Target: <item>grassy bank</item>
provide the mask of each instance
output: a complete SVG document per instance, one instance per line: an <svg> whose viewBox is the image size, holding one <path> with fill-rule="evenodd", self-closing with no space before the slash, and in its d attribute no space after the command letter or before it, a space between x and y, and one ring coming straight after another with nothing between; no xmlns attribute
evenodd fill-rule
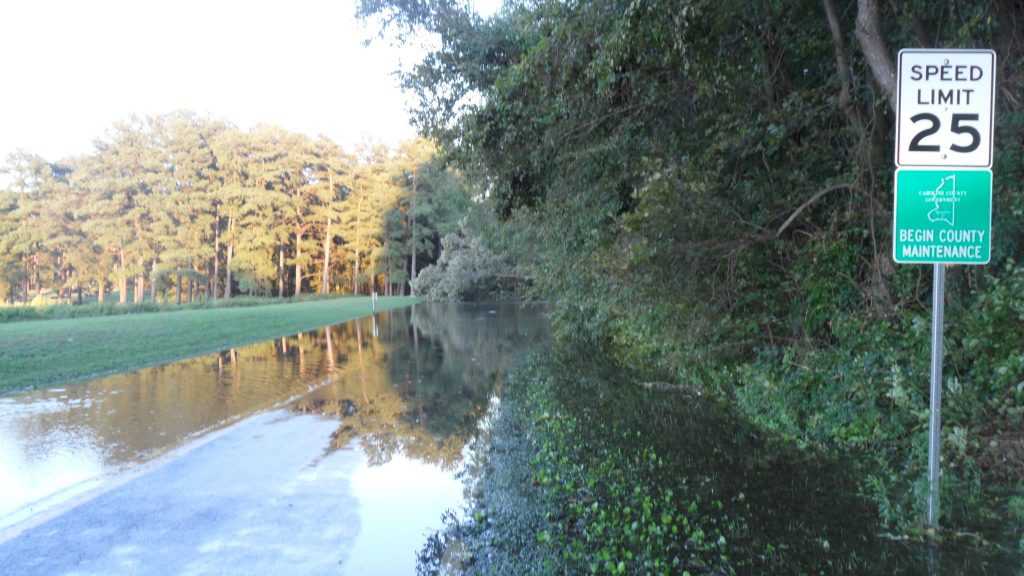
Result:
<svg viewBox="0 0 1024 576"><path fill-rule="evenodd" d="M246 296L200 301L189 304L179 304L163 302L144 301L139 303L118 304L114 295L105 303L89 302L80 305L60 304L41 306L0 306L0 323L19 322L24 321L66 319L178 311L260 306L304 302L352 297L348 296L310 294L297 297L281 298Z"/></svg>
<svg viewBox="0 0 1024 576"><path fill-rule="evenodd" d="M638 380L629 371L601 368L578 357L571 361L541 360L517 372L505 393L470 511L461 519L449 519L448 529L430 540L420 557L425 573L444 573L445 568L471 574L811 574L886 574L912 572L929 562L926 545L886 539L872 501L857 492L861 464L798 448L785 439L764 432L725 405L684 387ZM1007 547L951 538L944 547L944 568L953 573L998 573L1020 562Z"/></svg>
<svg viewBox="0 0 1024 576"><path fill-rule="evenodd" d="M54 320L31 321L0 324L0 393L35 387L50 387L157 364L290 334L371 314L370 298L344 298L269 305L189 310L157 313ZM416 299L405 297L379 298L377 308L383 310L411 305Z"/></svg>

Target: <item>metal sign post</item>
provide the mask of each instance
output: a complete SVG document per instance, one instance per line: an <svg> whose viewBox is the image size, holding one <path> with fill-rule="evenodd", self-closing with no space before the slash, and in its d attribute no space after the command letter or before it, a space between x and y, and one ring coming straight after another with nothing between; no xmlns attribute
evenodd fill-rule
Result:
<svg viewBox="0 0 1024 576"><path fill-rule="evenodd" d="M906 49L899 52L897 83L897 105L893 239L893 258L899 264L933 264L928 483L929 487L926 518L929 528L938 528L940 515L941 435L941 401L943 381L943 331L946 264L988 264L991 251L992 166L996 57L993 50L938 50Z"/></svg>
<svg viewBox="0 0 1024 576"><path fill-rule="evenodd" d="M939 490L941 439L941 404L943 361L943 338L945 279L945 264L933 264L932 320L930 388L929 453L929 491L927 505L927 525L937 528L939 517Z"/></svg>

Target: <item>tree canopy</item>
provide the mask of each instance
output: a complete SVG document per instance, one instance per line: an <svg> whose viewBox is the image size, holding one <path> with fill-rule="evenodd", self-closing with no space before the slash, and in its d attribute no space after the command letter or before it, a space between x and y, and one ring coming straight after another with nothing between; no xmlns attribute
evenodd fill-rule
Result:
<svg viewBox="0 0 1024 576"><path fill-rule="evenodd" d="M102 302L114 291L120 303L172 297L179 303L197 298L229 298L235 294L291 296L308 292L407 293L414 271L438 259L441 239L468 211L470 190L464 178L438 158L432 145L424 140L412 141L393 151L379 146L348 152L326 138L312 138L268 125L246 131L186 111L118 123L100 140L92 154L54 162L23 151L12 155L4 166L7 186L0 194L0 298L12 302L81 301L86 294ZM418 188L410 174L420 174Z"/></svg>

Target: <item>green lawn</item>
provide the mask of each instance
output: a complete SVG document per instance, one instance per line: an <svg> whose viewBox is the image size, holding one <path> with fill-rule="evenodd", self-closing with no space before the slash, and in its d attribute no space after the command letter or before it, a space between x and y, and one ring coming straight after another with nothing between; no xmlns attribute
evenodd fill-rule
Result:
<svg viewBox="0 0 1024 576"><path fill-rule="evenodd" d="M158 364L291 334L368 315L372 312L369 297L348 298L250 307L192 310L72 319L28 321L0 324L0 394L27 388L51 387ZM409 297L392 297L378 299L378 311L411 305L417 299Z"/></svg>

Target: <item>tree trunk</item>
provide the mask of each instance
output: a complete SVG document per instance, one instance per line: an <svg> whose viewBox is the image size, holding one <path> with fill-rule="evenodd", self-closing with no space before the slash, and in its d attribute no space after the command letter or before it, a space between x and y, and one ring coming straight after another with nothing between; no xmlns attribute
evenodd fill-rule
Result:
<svg viewBox="0 0 1024 576"><path fill-rule="evenodd" d="M283 299L284 295L284 249L283 245L279 246L278 287L278 297Z"/></svg>
<svg viewBox="0 0 1024 576"><path fill-rule="evenodd" d="M890 106L891 110L895 113L897 107L896 76L894 65L887 46L884 40L879 23L879 8L876 0L858 0L858 9L856 21L856 36L874 78Z"/></svg>
<svg viewBox="0 0 1024 576"><path fill-rule="evenodd" d="M231 261L234 257L234 240L231 240L227 245L227 260L224 267L224 298L230 299L233 282L231 278Z"/></svg>
<svg viewBox="0 0 1024 576"><path fill-rule="evenodd" d="M155 258L152 264L152 274L150 287L151 293L151 299L155 304L157 295L157 264Z"/></svg>
<svg viewBox="0 0 1024 576"><path fill-rule="evenodd" d="M332 221L330 217L327 220L325 232L323 250L324 250L323 265L323 269L321 283L321 294L328 294L330 291L330 258L331 236L331 227Z"/></svg>
<svg viewBox="0 0 1024 576"><path fill-rule="evenodd" d="M123 247L119 248L119 303L124 305L127 301L127 286L128 282L125 267L125 257Z"/></svg>
<svg viewBox="0 0 1024 576"><path fill-rule="evenodd" d="M848 121L862 140L864 136L864 126L860 111L852 99L851 82L851 71L847 53L845 40L833 0L823 0L826 15L833 43L837 72L840 82L839 107L846 116Z"/></svg>
<svg viewBox="0 0 1024 576"><path fill-rule="evenodd" d="M302 255L301 250L301 245L303 234L303 232L300 228L296 233L296 251L295 274L295 285L294 296L298 297L301 293L302 275L302 269L300 261Z"/></svg>
<svg viewBox="0 0 1024 576"><path fill-rule="evenodd" d="M229 221L228 230L230 239L228 243L226 258L224 294L224 299L230 299L232 296L233 287L232 270L234 239L233 229L235 224L234 219L229 217Z"/></svg>
<svg viewBox="0 0 1024 576"><path fill-rule="evenodd" d="M59 250L57 256L57 275L60 282L60 286L57 290L57 296L58 300L63 300L65 291L64 284L65 279L62 254Z"/></svg>
<svg viewBox="0 0 1024 576"><path fill-rule="evenodd" d="M143 302L145 294L145 265L144 260L140 258L139 263L140 271L136 278L135 295L135 299L136 305Z"/></svg>
<svg viewBox="0 0 1024 576"><path fill-rule="evenodd" d="M188 279L188 304L192 304L194 300L194 286L195 282L193 277L189 276Z"/></svg>
<svg viewBox="0 0 1024 576"><path fill-rule="evenodd" d="M416 228L416 202L417 190L416 171L414 167L412 175L412 193L410 211L412 248L411 253L410 294L415 292L413 285L416 279L417 241Z"/></svg>
<svg viewBox="0 0 1024 576"><path fill-rule="evenodd" d="M877 0L858 0L858 8L855 33L863 54L874 79L894 114L897 107L896 72L889 50L883 37L879 21L879 8ZM888 241L880 247L875 230L875 219L876 208L873 191L868 191L870 227L873 246L873 269L871 295L873 307L885 314L893 309L893 300L886 281L895 271L888 256ZM887 129L880 129L877 122L871 124L871 148L865 154L880 159L889 153L883 150L881 136Z"/></svg>
<svg viewBox="0 0 1024 576"><path fill-rule="evenodd" d="M223 296L226 300L232 298L233 282L232 274L233 246L233 242L228 244L226 255L225 282Z"/></svg>
<svg viewBox="0 0 1024 576"><path fill-rule="evenodd" d="M220 244L219 225L220 221L219 216L219 208L215 208L215 217L214 221L215 237L215 248L213 258L213 273L210 286L210 292L216 301L219 290L219 260ZM227 294L231 291L227 287L224 292Z"/></svg>
<svg viewBox="0 0 1024 576"><path fill-rule="evenodd" d="M179 268L176 277L176 285L175 289L176 295L176 304L181 306L182 302L183 284L182 285L183 279Z"/></svg>
<svg viewBox="0 0 1024 576"><path fill-rule="evenodd" d="M360 274L360 258L357 250L356 254L353 278L353 290L354 294L359 295L359 283L358 279Z"/></svg>
<svg viewBox="0 0 1024 576"><path fill-rule="evenodd" d="M97 293L98 299L98 303L103 304L105 300L105 281L101 279L96 283L98 284Z"/></svg>

